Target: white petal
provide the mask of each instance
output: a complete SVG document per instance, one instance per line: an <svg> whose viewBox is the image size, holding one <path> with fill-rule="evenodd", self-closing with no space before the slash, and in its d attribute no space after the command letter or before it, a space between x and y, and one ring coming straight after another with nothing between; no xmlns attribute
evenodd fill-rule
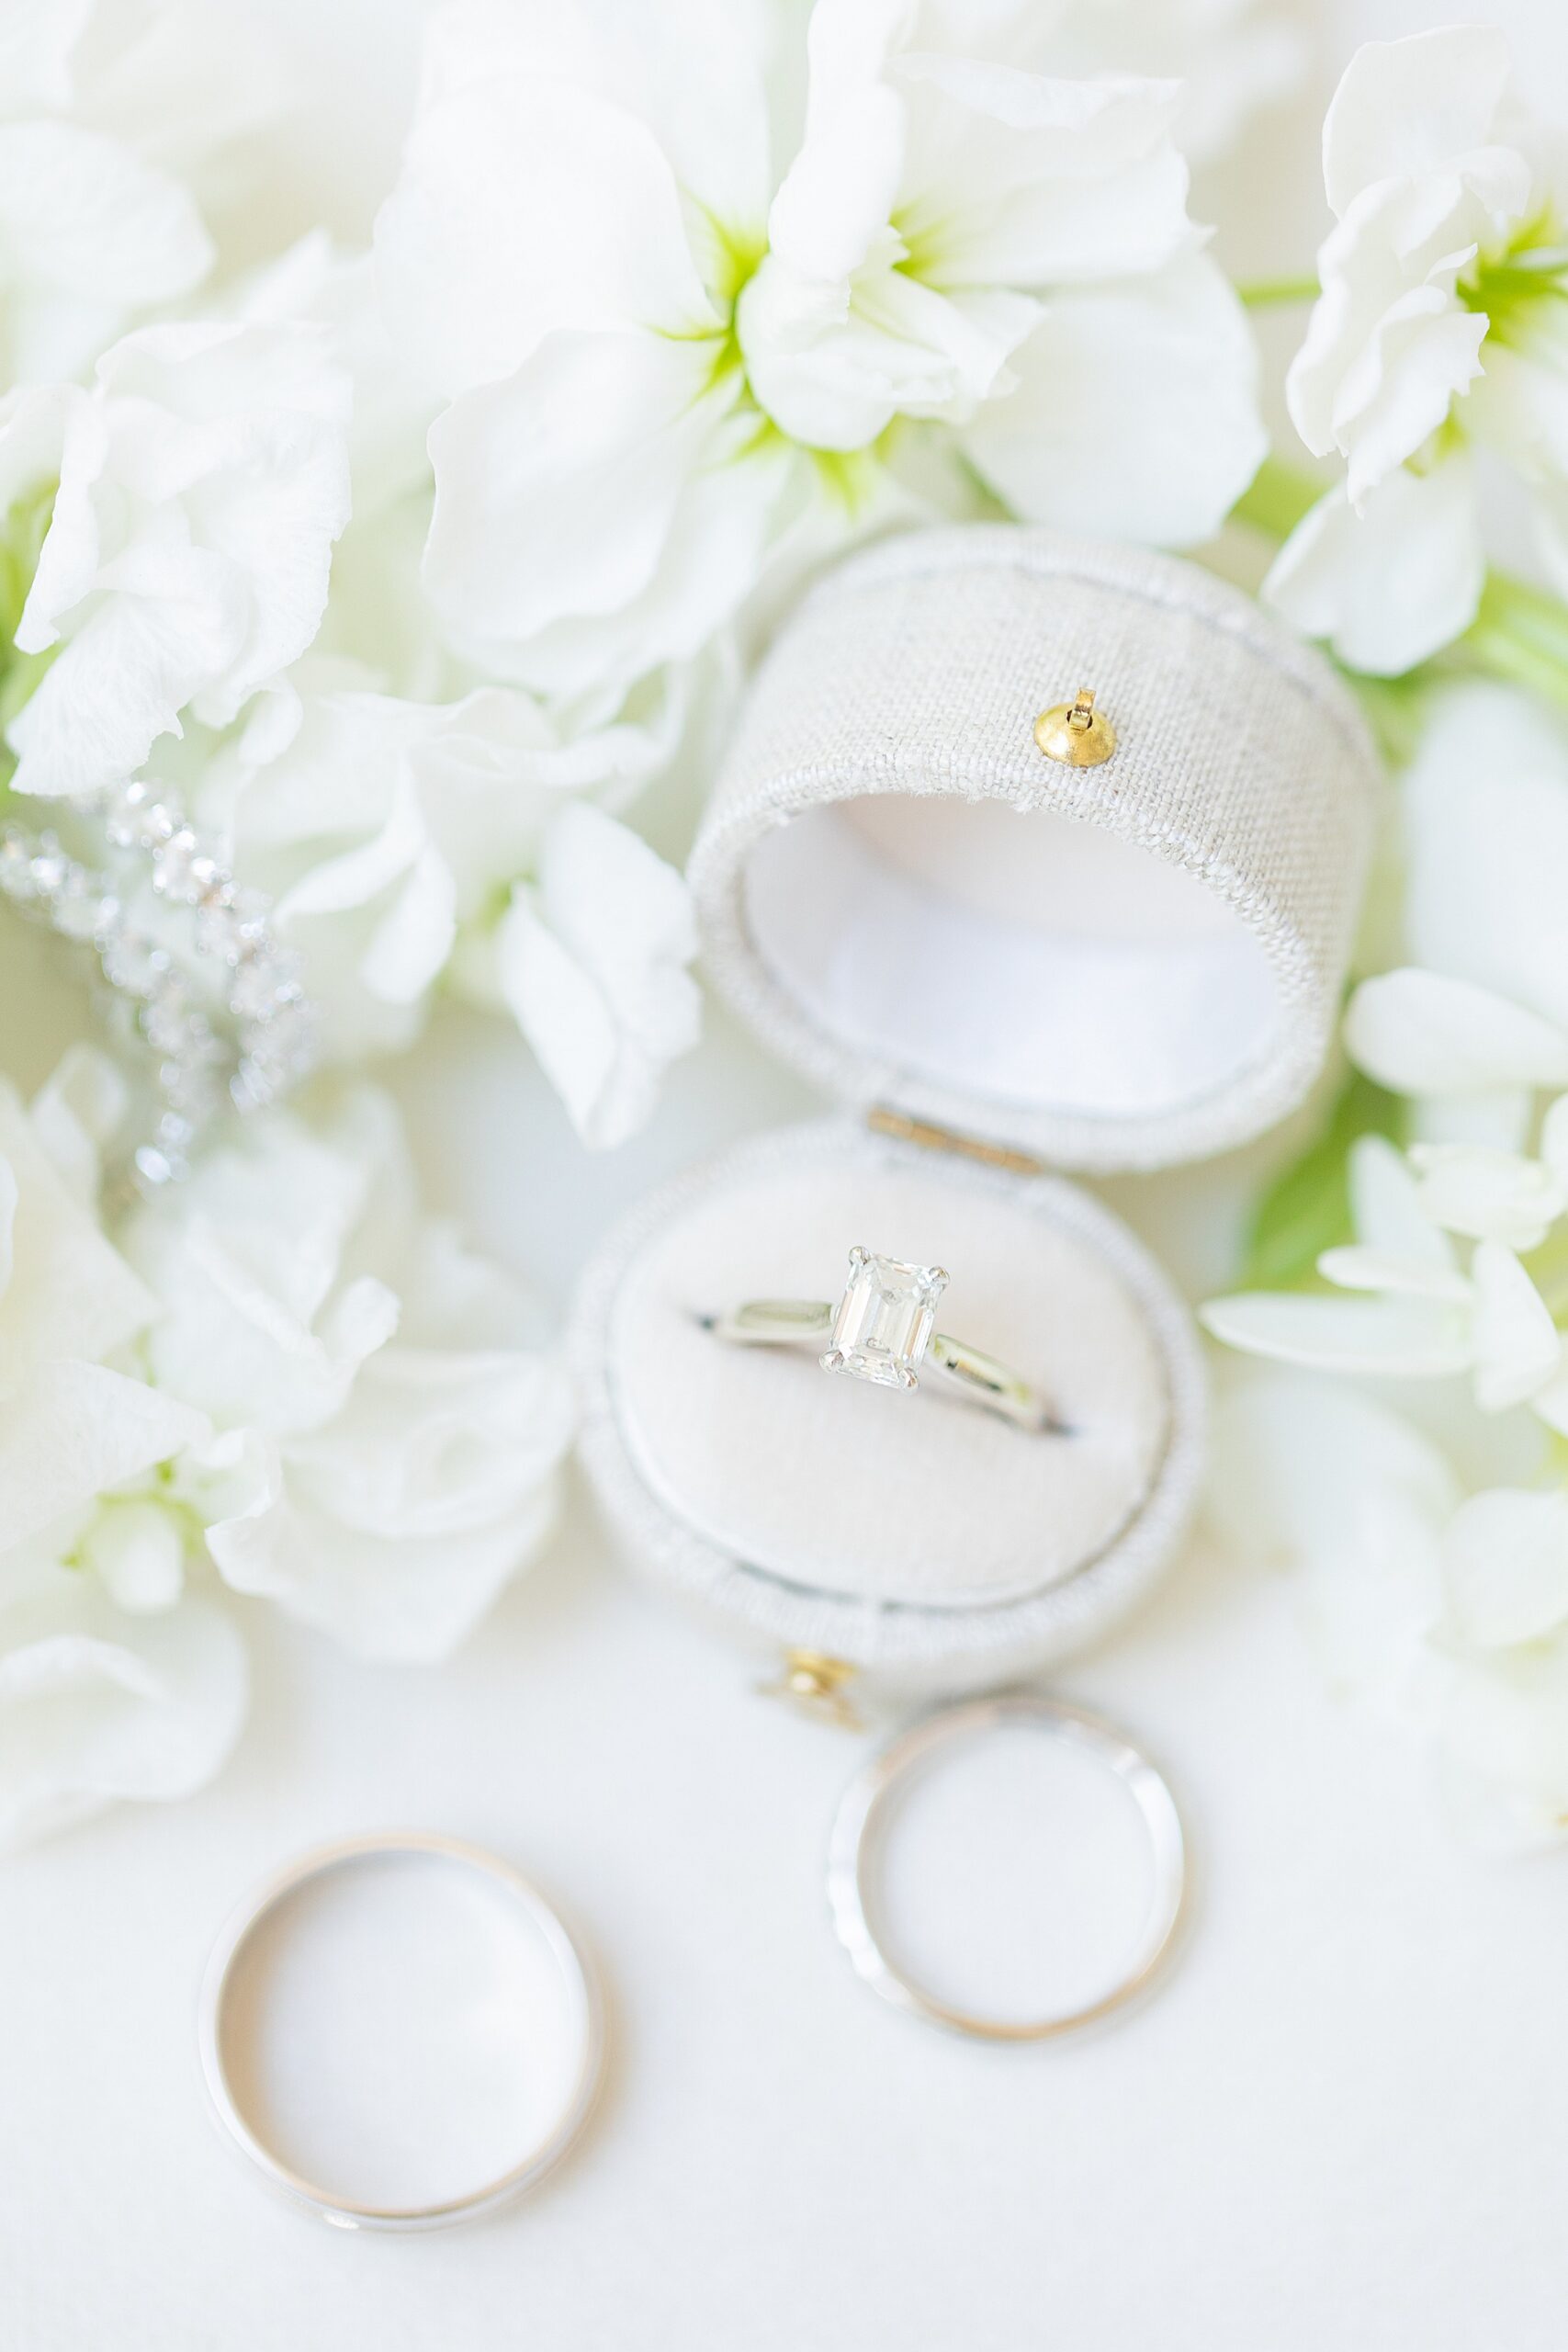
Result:
<svg viewBox="0 0 1568 2352"><path fill-rule="evenodd" d="M1568 1029L1568 927L1562 922L1558 876L1568 867L1568 739L1559 719L1532 696L1495 684L1474 682L1447 691L1434 701L1402 793L1406 876L1404 917L1412 960L1489 989Z"/></svg>
<svg viewBox="0 0 1568 2352"><path fill-rule="evenodd" d="M93 13L94 0L57 0L45 10L17 4L0 11L0 85L6 92L7 109L23 115L67 113L75 96L71 57Z"/></svg>
<svg viewBox="0 0 1568 2352"><path fill-rule="evenodd" d="M1431 1441L1403 1418L1353 1389L1311 1376L1247 1368L1223 1398L1215 1416L1212 1501L1227 1539L1243 1557L1282 1554L1299 1558L1347 1550L1356 1544L1369 1494L1396 1494L1428 1530L1434 1555L1431 1607L1436 1610L1436 1544L1460 1499L1460 1487L1449 1463Z"/></svg>
<svg viewBox="0 0 1568 2352"><path fill-rule="evenodd" d="M1187 546L1212 536L1255 473L1268 443L1259 411L1258 353L1245 312L1220 270L1204 253L1194 252L1177 258L1157 277L1052 295L1043 322L1011 358L1017 389L987 403L964 435L964 447L989 485L1025 520L1165 546Z"/></svg>
<svg viewBox="0 0 1568 2352"><path fill-rule="evenodd" d="M806 142L786 175L770 210L768 227L770 258L793 279L818 286L846 286L886 236L897 208L905 159L906 108L893 90L878 81L857 77L855 89L834 99L821 85L823 11L818 9L811 28L815 77Z"/></svg>
<svg viewBox="0 0 1568 2352"><path fill-rule="evenodd" d="M1471 1264L1475 1297L1472 1323L1475 1397L1483 1411L1496 1412L1526 1400L1556 1372L1563 1348L1550 1311L1517 1257L1495 1242L1483 1241L1477 1247Z"/></svg>
<svg viewBox="0 0 1568 2352"><path fill-rule="evenodd" d="M1008 359L1040 315L1033 299L998 288L942 294L893 266L865 271L852 288L797 282L769 254L741 293L737 320L751 390L783 431L807 446L850 451L872 443L897 414L964 421L991 394L1011 385Z"/></svg>
<svg viewBox="0 0 1568 2352"><path fill-rule="evenodd" d="M1457 1512L1444 1538L1445 1569L1451 1605L1462 1637L1489 1647L1535 1640L1568 1619L1568 1493L1495 1489L1470 1497Z"/></svg>
<svg viewBox="0 0 1568 2352"><path fill-rule="evenodd" d="M155 1312L155 1301L100 1230L96 1209L65 1186L16 1095L0 1080L0 1168L7 1171L15 1227L7 1276L0 1289L0 1393L28 1382L34 1366L46 1361L77 1358L92 1361L108 1354L142 1328Z"/></svg>
<svg viewBox="0 0 1568 2352"><path fill-rule="evenodd" d="M1550 1104L1542 1119L1540 1144L1540 1159L1552 1178L1564 1193L1568 1193L1568 1095L1562 1095Z"/></svg>
<svg viewBox="0 0 1568 2352"><path fill-rule="evenodd" d="M912 123L899 227L917 245L923 273L935 284L1062 285L1141 274L1159 268L1194 238L1186 212L1189 171L1171 137L1179 85L1133 75L1069 82L979 60L910 51L894 68L895 86L908 93Z"/></svg>
<svg viewBox="0 0 1568 2352"><path fill-rule="evenodd" d="M127 312L173 301L192 290L210 267L214 249L191 198L175 179L96 131L62 120L0 122L0 240L7 267L38 299L11 305L21 330L9 355L12 378L35 380L79 373L112 336Z"/></svg>
<svg viewBox="0 0 1568 2352"><path fill-rule="evenodd" d="M1359 1242L1368 1250L1428 1271L1444 1281L1457 1270L1455 1250L1425 1211L1411 1163L1384 1137L1370 1135L1356 1138L1348 1156L1348 1177L1353 1224Z"/></svg>
<svg viewBox="0 0 1568 2352"><path fill-rule="evenodd" d="M321 618L333 542L348 516L349 490L344 424L350 387L310 330L180 321L128 335L99 361L94 402L62 418L59 493L17 639L29 651L66 642L9 729L20 790L79 791L134 771L160 734L177 731L186 705L212 724L225 724L248 695L303 650Z"/></svg>
<svg viewBox="0 0 1568 2352"><path fill-rule="evenodd" d="M286 1432L316 1426L339 1411L364 1362L389 1340L398 1323L398 1299L384 1278L360 1270L350 1248L371 1206L377 1170L361 1155L370 1138L355 1134L352 1102L344 1119L314 1136L288 1114L252 1122L242 1142L209 1152L175 1200L149 1204L134 1215L124 1236L127 1252L163 1301L163 1313L147 1338L148 1358L160 1386L200 1404L219 1423Z"/></svg>
<svg viewBox="0 0 1568 2352"><path fill-rule="evenodd" d="M188 1795L213 1777L233 1746L244 1716L249 1679L243 1647L232 1624L210 1605L193 1598L155 1615L129 1616L117 1610L91 1576L52 1567L34 1579L26 1596L0 1611L0 1842L8 1847L59 1829L119 1800L170 1800Z"/></svg>
<svg viewBox="0 0 1568 2352"><path fill-rule="evenodd" d="M1280 549L1264 582L1262 596L1308 636L1327 639L1341 661L1374 674L1398 674L1461 636L1476 616L1484 578L1485 562L1469 459L1462 452L1446 458L1422 477L1401 468L1379 486L1358 516L1341 488L1332 492L1309 512Z"/></svg>
<svg viewBox="0 0 1568 2352"><path fill-rule="evenodd" d="M1342 214L1359 189L1382 179L1439 172L1457 156L1491 143L1510 76L1508 41L1495 27L1453 26L1393 41L1366 43L1351 57L1325 118L1323 144L1325 191L1334 211Z"/></svg>
<svg viewBox="0 0 1568 2352"><path fill-rule="evenodd" d="M673 173L652 134L631 113L567 82L517 74L463 85L422 110L407 144L401 178L376 223L377 277L394 341L446 390L455 393L512 375L546 334L558 329L639 323L679 336L711 329L716 319L694 266Z"/></svg>
<svg viewBox="0 0 1568 2352"><path fill-rule="evenodd" d="M1286 381L1289 413L1307 447L1320 456L1337 447L1349 456L1348 495L1357 511L1396 467L1415 458L1483 370L1480 353L1486 320L1465 306L1457 290L1458 271L1473 254L1483 215L1466 178L1450 172L1429 188L1393 182L1370 188L1356 199L1318 255L1323 290Z"/></svg>
<svg viewBox="0 0 1568 2352"><path fill-rule="evenodd" d="M1449 1231L1497 1241L1513 1250L1527 1251L1537 1247L1568 1204L1568 1196L1541 1162L1517 1154L1471 1148L1416 1146L1412 1156L1422 1173L1420 1198L1427 1216Z"/></svg>
<svg viewBox="0 0 1568 2352"><path fill-rule="evenodd" d="M177 1455L186 1445L202 1442L209 1427L203 1413L136 1380L96 1364L53 1362L35 1367L23 1388L0 1400L0 1521L10 1544L30 1537L101 1492Z"/></svg>
<svg viewBox="0 0 1568 2352"><path fill-rule="evenodd" d="M1472 1359L1466 1316L1441 1302L1415 1297L1338 1298L1304 1295L1253 1293L1208 1302L1201 1310L1201 1320L1213 1335L1231 1346L1280 1362L1331 1372L1410 1378L1438 1378L1467 1369Z"/></svg>
<svg viewBox="0 0 1568 2352"><path fill-rule="evenodd" d="M423 100L434 107L465 86L492 86L502 78L574 83L632 112L648 125L680 183L705 214L741 234L761 228L772 181L766 79L793 55L793 40L780 61L781 31L771 0L662 0L657 12L624 6L624 0L577 0L566 10L547 0L459 0L436 11L427 28L423 59Z"/></svg>
<svg viewBox="0 0 1568 2352"><path fill-rule="evenodd" d="M585 803L564 809L546 837L536 889L517 891L497 938L499 981L504 999L587 1143L600 1148L620 1143L650 1115L665 1065L696 1043L701 996L684 967L695 953L694 922L684 882L636 835Z"/></svg>
<svg viewBox="0 0 1568 2352"><path fill-rule="evenodd" d="M564 1375L540 1359L507 1354L431 1355L394 1349L363 1374L342 1416L312 1436L284 1447L280 1487L239 1516L209 1528L208 1544L225 1577L235 1589L276 1599L288 1614L323 1629L359 1655L404 1662L434 1660L450 1654L548 1530L556 1506L554 1473L570 1436L573 1406Z"/></svg>
<svg viewBox="0 0 1568 2352"><path fill-rule="evenodd" d="M33 1136L75 1200L96 1214L101 1179L103 1153L123 1128L130 1108L130 1091L121 1067L96 1046L82 1042L70 1047L28 1107Z"/></svg>
<svg viewBox="0 0 1568 2352"><path fill-rule="evenodd" d="M734 412L732 386L711 382L712 354L705 345L641 334L552 335L513 379L457 400L431 433L438 493L424 571L430 595L460 639L499 673L545 694L621 691L664 662L694 655L755 584L792 465L781 444L757 446L756 422Z"/></svg>
<svg viewBox="0 0 1568 2352"><path fill-rule="evenodd" d="M1216 1413L1211 1494L1222 1531L1242 1563L1278 1555L1304 1570L1304 1614L1331 1681L1398 1718L1405 1718L1430 1653L1427 1645L1444 1612L1439 1546L1444 1528L1459 1499L1458 1481L1438 1450L1409 1423L1352 1389L1310 1376L1248 1370Z"/></svg>
<svg viewBox="0 0 1568 2352"><path fill-rule="evenodd" d="M179 1598L184 1585L185 1535L175 1512L152 1500L129 1499L107 1502L101 1508L80 1542L78 1552L83 1567L99 1577L116 1605L132 1614L153 1612L172 1607Z"/></svg>
<svg viewBox="0 0 1568 2352"><path fill-rule="evenodd" d="M161 735L180 732L178 714L208 678L224 673L241 651L247 618L243 583L205 551L184 546L145 563L120 562L116 592L98 599L7 729L7 741L18 756L15 780L17 790L56 795L101 786L141 767Z"/></svg>
<svg viewBox="0 0 1568 2352"><path fill-rule="evenodd" d="M1344 1289L1442 1300L1460 1305L1467 1304L1471 1295L1468 1279L1455 1268L1447 1268L1424 1261L1387 1255L1371 1249L1345 1246L1324 1250L1317 1261L1317 1271L1325 1279Z"/></svg>
<svg viewBox="0 0 1568 2352"><path fill-rule="evenodd" d="M1405 1093L1466 1093L1494 1089L1568 1085L1568 1033L1499 996L1441 974L1408 967L1362 982L1350 1002L1345 1026L1346 1047L1359 1065L1384 1085Z"/></svg>

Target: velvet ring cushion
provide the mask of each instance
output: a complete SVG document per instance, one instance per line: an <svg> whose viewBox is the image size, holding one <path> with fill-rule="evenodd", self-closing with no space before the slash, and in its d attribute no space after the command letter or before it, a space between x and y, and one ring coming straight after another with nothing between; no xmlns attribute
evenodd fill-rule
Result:
<svg viewBox="0 0 1568 2352"><path fill-rule="evenodd" d="M1058 1165L1106 1170L1158 1167L1214 1153L1262 1131L1301 1101L1323 1062L1337 1012L1370 837L1379 769L1354 701L1327 665L1236 591L1191 563L1001 525L908 534L875 545L823 577L785 622L750 689L690 867L712 977L768 1043L844 1102L888 1102L915 1117L1024 1148ZM1114 750L1100 764L1077 766L1042 755L1034 718L1085 683L1113 728Z"/></svg>
<svg viewBox="0 0 1568 2352"><path fill-rule="evenodd" d="M1114 1216L1071 1184L928 1151L837 1119L755 1137L646 1202L604 1247L581 1292L572 1340L585 1401L584 1458L602 1498L637 1562L761 1636L914 1678L980 1675L1063 1653L1098 1632L1138 1596L1180 1534L1198 1479L1202 1380L1188 1317L1156 1265ZM1015 1367L1051 1398L1059 1430L1028 1431L932 1386L916 1401L890 1388L825 1377L810 1350L728 1345L711 1328L715 1314L742 1298L826 1298L841 1284L848 1244L867 1234L897 1254L948 1269L942 1320Z"/></svg>

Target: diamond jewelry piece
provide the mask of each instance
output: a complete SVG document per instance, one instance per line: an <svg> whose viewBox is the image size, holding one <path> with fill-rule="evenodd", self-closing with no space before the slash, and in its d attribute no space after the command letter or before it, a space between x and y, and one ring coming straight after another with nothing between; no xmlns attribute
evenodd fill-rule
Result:
<svg viewBox="0 0 1568 2352"><path fill-rule="evenodd" d="M221 1006L231 1035L221 1035L167 948L127 915L119 876L94 871L69 854L52 831L32 838L13 823L0 834L0 897L73 941L91 942L114 999L158 1058L156 1080L160 1102L154 1135L130 1153L130 1182L144 1192L159 1189L186 1174L190 1151L226 1098L243 1114L276 1102L313 1067L317 1049L316 1013L302 991L296 959L278 947L268 924L266 902L239 887L168 790L136 778L72 802L76 817L99 826L110 850L129 867L141 866L155 898L188 924L194 962L221 970Z"/></svg>
<svg viewBox="0 0 1568 2352"><path fill-rule="evenodd" d="M951 1278L942 1268L903 1261L858 1247L851 1251L849 1278L838 1305L798 1299L755 1299L704 1319L705 1327L720 1339L741 1345L829 1345L818 1358L822 1369L896 1390L915 1391L922 1368L941 1374L967 1398L1032 1433L1066 1433L1048 1401L1033 1385L985 1351L936 1329L936 1306Z"/></svg>
<svg viewBox="0 0 1568 2352"><path fill-rule="evenodd" d="M911 1391L918 1386L917 1374L934 1334L936 1304L950 1280L944 1269L908 1263L855 1248L850 1253L850 1276L833 1319L830 1349L818 1359L824 1370Z"/></svg>

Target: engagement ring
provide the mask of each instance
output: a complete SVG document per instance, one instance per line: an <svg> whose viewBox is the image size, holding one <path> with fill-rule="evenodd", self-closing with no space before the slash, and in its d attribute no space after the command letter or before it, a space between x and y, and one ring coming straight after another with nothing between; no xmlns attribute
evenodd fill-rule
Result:
<svg viewBox="0 0 1568 2352"><path fill-rule="evenodd" d="M751 1345L829 1345L818 1357L822 1369L897 1389L914 1391L921 1367L942 1374L970 1401L995 1411L1025 1430L1037 1433L1062 1429L1047 1401L1033 1385L987 1352L935 1329L936 1306L950 1279L943 1268L902 1262L857 1247L850 1252L850 1276L837 1306L827 1302L779 1299L749 1301L708 1319L706 1328L728 1341Z"/></svg>

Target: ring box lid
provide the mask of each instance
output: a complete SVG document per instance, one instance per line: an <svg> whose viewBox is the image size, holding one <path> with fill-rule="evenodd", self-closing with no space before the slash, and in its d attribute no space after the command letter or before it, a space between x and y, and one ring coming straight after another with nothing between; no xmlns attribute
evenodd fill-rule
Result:
<svg viewBox="0 0 1568 2352"><path fill-rule="evenodd" d="M879 541L820 580L781 628L748 694L689 868L713 981L774 1052L850 1106L886 1105L918 1125L994 1140L1057 1166L1104 1171L1156 1168L1209 1156L1258 1135L1300 1102L1323 1063L1335 1022L1369 845L1379 766L1356 704L1326 662L1215 576L1177 559L1010 526L965 526ZM1116 743L1100 765L1047 758L1034 738L1037 717L1089 686Z"/></svg>

